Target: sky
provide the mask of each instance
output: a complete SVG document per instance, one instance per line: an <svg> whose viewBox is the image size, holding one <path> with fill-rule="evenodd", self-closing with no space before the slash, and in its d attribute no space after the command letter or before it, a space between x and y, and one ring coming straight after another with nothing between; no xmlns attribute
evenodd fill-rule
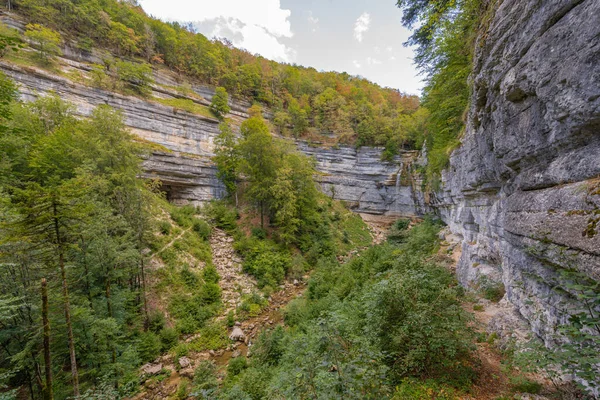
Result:
<svg viewBox="0 0 600 400"><path fill-rule="evenodd" d="M138 0L147 13L166 21L192 22L198 31L210 38L224 37L232 41L235 46L277 61L314 67L318 70L343 72L362 76L383 86L387 86L412 94L420 94L423 84L413 63L413 50L403 45L411 33L401 25L402 12L395 6L395 0Z"/></svg>

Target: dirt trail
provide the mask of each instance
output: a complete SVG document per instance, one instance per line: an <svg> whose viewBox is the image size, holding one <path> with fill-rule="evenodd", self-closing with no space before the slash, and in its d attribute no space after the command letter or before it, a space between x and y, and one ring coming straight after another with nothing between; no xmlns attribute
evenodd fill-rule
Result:
<svg viewBox="0 0 600 400"><path fill-rule="evenodd" d="M475 400L492 400L510 393L510 387L509 378L506 372L502 367L503 356L501 354L499 349L493 343L484 342L476 344L475 356L478 361L476 368L478 375L477 380L471 389L472 395L466 399ZM460 239L450 233L449 228L441 232L445 239L442 241L438 255L444 257L448 262L448 267L455 273L457 264L461 254ZM492 302L486 301L489 304L481 311L473 311L473 304L466 302L463 304L463 308L474 316L474 320L472 324L474 330L479 334L486 336L487 325L497 309Z"/></svg>

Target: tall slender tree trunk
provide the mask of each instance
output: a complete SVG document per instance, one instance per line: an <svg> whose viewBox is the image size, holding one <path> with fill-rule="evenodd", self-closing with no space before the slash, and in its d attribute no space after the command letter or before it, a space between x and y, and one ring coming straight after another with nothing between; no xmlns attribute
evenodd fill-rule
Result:
<svg viewBox="0 0 600 400"><path fill-rule="evenodd" d="M53 400L52 381L51 355L50 352L50 326L48 316L48 301L47 282L44 277L41 282L42 298L42 311L43 333L44 360L45 366L45 373L44 400Z"/></svg>
<svg viewBox="0 0 600 400"><path fill-rule="evenodd" d="M141 280L142 298L143 302L144 318L144 329L146 332L149 327L149 321L147 301L146 294L146 286L145 271L144 254L140 253L140 264Z"/></svg>
<svg viewBox="0 0 600 400"><path fill-rule="evenodd" d="M69 293L66 275L64 253L62 238L60 231L57 207L56 203L53 203L54 228L57 241L59 256L59 265L61 274L64 306L65 317L68 333L68 342L70 357L73 390L75 398L79 398L80 395L76 356L75 352L74 339L71 319Z"/></svg>

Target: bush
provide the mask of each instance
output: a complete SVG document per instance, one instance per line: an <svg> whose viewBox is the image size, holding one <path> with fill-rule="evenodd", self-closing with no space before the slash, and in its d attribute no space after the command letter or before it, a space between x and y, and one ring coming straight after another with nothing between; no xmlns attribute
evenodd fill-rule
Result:
<svg viewBox="0 0 600 400"><path fill-rule="evenodd" d="M196 212L196 208L190 205L179 207L174 207L170 214L172 220L179 226L184 228L188 228L192 226L194 221L194 216Z"/></svg>
<svg viewBox="0 0 600 400"><path fill-rule="evenodd" d="M211 234L211 229L209 225L205 221L195 218L193 220L193 230L204 240L208 240Z"/></svg>
<svg viewBox="0 0 600 400"><path fill-rule="evenodd" d="M171 225L169 222L165 221L161 221L159 224L159 229L162 235L169 235L171 232Z"/></svg>
<svg viewBox="0 0 600 400"><path fill-rule="evenodd" d="M205 398L213 398L210 396L214 395L218 387L218 381L216 375L216 367L212 361L201 361L194 371L193 392L201 395Z"/></svg>
<svg viewBox="0 0 600 400"><path fill-rule="evenodd" d="M211 264L207 264L209 265L206 265L202 272L202 275L204 282L208 283L212 283L217 284L220 279L220 277L215 266Z"/></svg>
<svg viewBox="0 0 600 400"><path fill-rule="evenodd" d="M267 235L267 233L266 229L259 227L253 227L251 230L251 235L256 238L259 239L266 239Z"/></svg>
<svg viewBox="0 0 600 400"><path fill-rule="evenodd" d="M533 381L522 376L518 376L516 377L511 377L510 382L515 392L535 394L539 394L541 392L542 386L540 383Z"/></svg>
<svg viewBox="0 0 600 400"><path fill-rule="evenodd" d="M149 330L155 333L157 333L161 331L165 326L166 322L165 316L160 312L152 312L148 317L148 326Z"/></svg>
<svg viewBox="0 0 600 400"><path fill-rule="evenodd" d="M142 332L139 337L139 341L137 347L138 353L142 362L149 362L155 359L160 354L161 348L161 341L158 335L153 332L149 331L150 332Z"/></svg>
<svg viewBox="0 0 600 400"><path fill-rule="evenodd" d="M117 76L120 81L125 84L125 87L137 94L145 96L151 92L150 84L153 83L152 72L150 65L143 63L134 63L123 61L115 63Z"/></svg>
<svg viewBox="0 0 600 400"><path fill-rule="evenodd" d="M198 287L199 283L199 279L197 275L197 274L190 270L188 265L184 265L184 266L180 272L181 277L185 284L189 289L194 289Z"/></svg>
<svg viewBox="0 0 600 400"><path fill-rule="evenodd" d="M237 229L237 220L239 216L236 209L232 207L227 206L224 202L220 201L213 201L206 207L205 212L210 219L214 220L216 225L220 228L226 231L231 234Z"/></svg>
<svg viewBox="0 0 600 400"><path fill-rule="evenodd" d="M26 29L25 36L30 40L35 43L38 51L37 55L40 60L41 61L47 64L51 62L55 56L60 55L61 51L59 46L61 42L61 37L59 33L43 26L38 24L27 24Z"/></svg>
<svg viewBox="0 0 600 400"><path fill-rule="evenodd" d="M175 346L178 342L179 336L176 330L172 328L163 328L159 334L162 345L162 350L163 352L168 350Z"/></svg>
<svg viewBox="0 0 600 400"><path fill-rule="evenodd" d="M198 336L191 344L192 348L196 351L217 350L225 347L229 342L227 331L224 325L217 323L212 323L201 329Z"/></svg>
<svg viewBox="0 0 600 400"><path fill-rule="evenodd" d="M221 298L221 289L218 284L214 283L207 282L201 287L199 295L200 302L204 305L208 305L220 302Z"/></svg>
<svg viewBox="0 0 600 400"><path fill-rule="evenodd" d="M228 367L227 365L227 369L228 379L229 377L230 376L236 376L240 374L240 373L248 367L247 359L244 357L238 357L230 360Z"/></svg>
<svg viewBox="0 0 600 400"><path fill-rule="evenodd" d="M211 102L210 109L215 115L218 119L223 120L225 115L231 110L228 104L228 94L225 88L221 87L217 87L215 91L215 95L213 97Z"/></svg>

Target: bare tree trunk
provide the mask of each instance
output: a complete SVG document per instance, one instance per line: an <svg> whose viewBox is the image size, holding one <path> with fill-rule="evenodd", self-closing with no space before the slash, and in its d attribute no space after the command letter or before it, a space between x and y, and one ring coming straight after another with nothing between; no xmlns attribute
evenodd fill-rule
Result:
<svg viewBox="0 0 600 400"><path fill-rule="evenodd" d="M144 317L144 330L147 330L149 326L149 322L148 309L146 295L146 286L145 273L144 254L140 254L141 258L140 259L141 281L142 297L143 301Z"/></svg>
<svg viewBox="0 0 600 400"><path fill-rule="evenodd" d="M65 268L64 251L60 232L57 207L56 203L53 204L54 222L54 227L58 246L59 258L59 264L61 275L63 292L64 310L68 333L68 341L71 367L73 390L75 398L79 398L80 395L76 356L75 352L74 339L71 320L70 305L69 294Z"/></svg>
<svg viewBox="0 0 600 400"><path fill-rule="evenodd" d="M52 381L51 356L50 351L50 326L48 316L48 303L47 282L44 277L41 282L42 294L42 311L43 333L44 360L45 366L45 378L46 380L44 390L44 400L53 400Z"/></svg>

